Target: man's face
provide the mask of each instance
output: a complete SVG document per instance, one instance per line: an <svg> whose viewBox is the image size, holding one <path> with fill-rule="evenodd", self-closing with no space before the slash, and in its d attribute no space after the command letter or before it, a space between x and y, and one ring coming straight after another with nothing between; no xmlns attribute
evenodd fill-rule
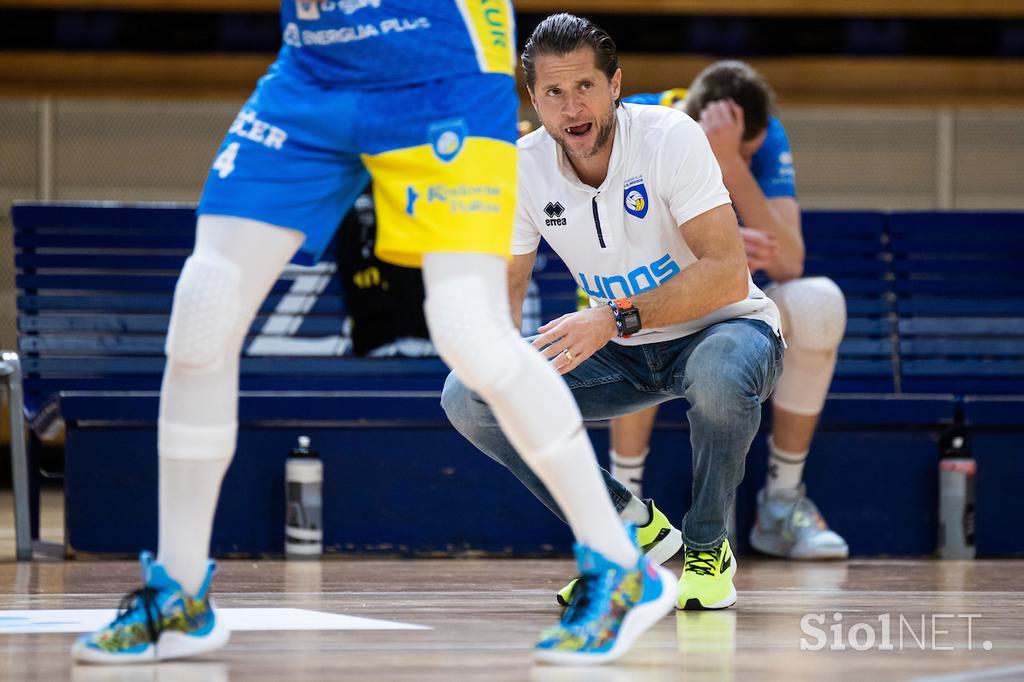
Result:
<svg viewBox="0 0 1024 682"><path fill-rule="evenodd" d="M767 135L767 129L763 129L759 134L749 140L741 142L740 149L740 155L744 158L748 165L752 162L752 158L763 145Z"/></svg>
<svg viewBox="0 0 1024 682"><path fill-rule="evenodd" d="M565 55L540 55L535 61L535 83L530 95L538 116L548 132L572 159L585 160L597 154L608 142L615 126L614 102L619 97L622 71L617 69L611 80L597 66L593 48L585 46Z"/></svg>

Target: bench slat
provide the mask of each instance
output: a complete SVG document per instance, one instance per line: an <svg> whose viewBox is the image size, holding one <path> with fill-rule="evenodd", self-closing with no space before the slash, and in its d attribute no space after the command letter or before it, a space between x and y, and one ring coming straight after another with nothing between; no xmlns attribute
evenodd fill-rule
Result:
<svg viewBox="0 0 1024 682"><path fill-rule="evenodd" d="M904 357L911 356L996 356L1024 358L1024 338L1013 339L902 339L900 343L900 351Z"/></svg>
<svg viewBox="0 0 1024 682"><path fill-rule="evenodd" d="M28 333L57 333L80 332L147 334L167 334L169 315L122 315L70 315L52 316L38 315L21 317L18 321L18 330ZM306 315L298 331L299 334L334 334L340 331L342 324L340 315ZM259 315L250 328L250 333L258 333L271 317L267 315Z"/></svg>
<svg viewBox="0 0 1024 682"><path fill-rule="evenodd" d="M960 295L970 296L987 295L1000 298L1007 297L1016 297L1024 295L1024 279L1000 278L974 278L958 277L954 279L899 279L892 283L896 293L900 295L929 294L953 296Z"/></svg>
<svg viewBox="0 0 1024 682"><path fill-rule="evenodd" d="M893 262L892 268L897 277L911 276L924 277L947 277L951 276L984 279L991 279L1007 276L1019 276L1021 265L1017 258L967 258L961 257L946 259L933 258L925 259L916 259L911 261L897 260Z"/></svg>
<svg viewBox="0 0 1024 682"><path fill-rule="evenodd" d="M834 278L838 275L844 275L848 276L860 275L867 279L873 279L885 277L889 270L889 264L879 260L857 259L840 256L828 258L816 259L807 258L804 270L805 276L824 275Z"/></svg>
<svg viewBox="0 0 1024 682"><path fill-rule="evenodd" d="M12 220L18 229L49 228L63 228L79 230L92 229L105 229L115 227L138 229L143 226L148 229L167 232L174 231L195 230L195 206L183 204L132 204L103 202L43 203L15 203L12 207Z"/></svg>
<svg viewBox="0 0 1024 682"><path fill-rule="evenodd" d="M892 355L894 348L893 342L890 338L876 339L853 338L847 337L841 343L838 351L841 357L856 356L884 356L888 357Z"/></svg>
<svg viewBox="0 0 1024 682"><path fill-rule="evenodd" d="M857 336L868 336L889 335L892 330L892 326L888 319L876 319L853 317L849 317L847 321L846 334L848 337Z"/></svg>
<svg viewBox="0 0 1024 682"><path fill-rule="evenodd" d="M991 335L995 336L1024 335L1024 318L1019 317L995 318L976 318L959 317L955 318L903 318L898 321L900 334L919 335L928 335L933 334L940 335L969 336Z"/></svg>
<svg viewBox="0 0 1024 682"><path fill-rule="evenodd" d="M178 273L184 265L187 255L113 254L91 254L87 255L60 253L20 253L15 256L15 267L21 269L66 269L81 270L86 268L94 270L168 271Z"/></svg>
<svg viewBox="0 0 1024 682"><path fill-rule="evenodd" d="M924 297L902 297L896 300L896 308L899 313L905 315L952 315L975 316L1019 315L1024 309L1024 298L1007 297L1003 298Z"/></svg>
<svg viewBox="0 0 1024 682"><path fill-rule="evenodd" d="M173 292L177 281L177 272L163 275L106 275L91 274L75 275L39 275L17 274L16 285L21 290L37 290L108 291ZM287 293L300 294L314 293L318 285L316 275L307 280L295 282L290 279L279 279L272 288L272 293L283 294ZM341 285L336 276L331 276L322 293L328 294L341 292Z"/></svg>
<svg viewBox="0 0 1024 682"><path fill-rule="evenodd" d="M1005 361L914 359L904 359L901 364L904 375L915 376L947 377L952 381L960 378L971 377L991 377L995 378L1010 377L1019 377L1024 378L1024 361Z"/></svg>
<svg viewBox="0 0 1024 682"><path fill-rule="evenodd" d="M171 295L104 296L46 295L20 295L17 300L18 309L25 311L46 311L52 314L53 311L96 312L121 312L128 311L151 312L166 312L171 310ZM324 314L332 313L339 314L345 309L339 296L320 296L310 312ZM283 298L281 295L270 295L261 306L261 312L272 313L277 309Z"/></svg>
<svg viewBox="0 0 1024 682"><path fill-rule="evenodd" d="M269 376L267 377L288 376L355 377L372 376L447 376L447 367L438 359L405 359L383 358L375 359L336 357L313 358L305 357L289 357L286 362L281 358L242 358L241 369L242 374ZM162 374L164 367L164 357L60 358L36 358L28 357L23 362L26 372L32 374L75 376L90 375L153 375Z"/></svg>
<svg viewBox="0 0 1024 682"><path fill-rule="evenodd" d="M57 249L69 251L76 250L100 250L104 252L114 250L150 250L190 252L194 245L194 234L153 234L147 233L126 235L84 234L39 234L16 232L14 236L14 247L21 249Z"/></svg>
<svg viewBox="0 0 1024 682"><path fill-rule="evenodd" d="M837 363L836 372L836 376L872 376L891 377L893 370L892 361L889 359L872 360L862 359L853 360L840 357Z"/></svg>

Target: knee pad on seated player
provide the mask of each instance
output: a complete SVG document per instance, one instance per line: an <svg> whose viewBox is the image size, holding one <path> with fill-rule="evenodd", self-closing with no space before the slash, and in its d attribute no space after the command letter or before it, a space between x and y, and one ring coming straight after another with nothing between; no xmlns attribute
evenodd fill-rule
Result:
<svg viewBox="0 0 1024 682"><path fill-rule="evenodd" d="M833 281L825 277L813 277L794 280L770 288L767 293L780 308L787 345L811 351L832 352L837 349L845 334L846 322L846 306L844 294Z"/></svg>
<svg viewBox="0 0 1024 682"><path fill-rule="evenodd" d="M521 361L515 344L519 342L506 316L508 310L494 310L491 302L478 292L463 291L456 294L440 295L428 293L424 309L432 340L441 358L448 364L464 385L485 398L504 383L506 378L515 374Z"/></svg>
<svg viewBox="0 0 1024 682"><path fill-rule="evenodd" d="M824 276L791 281L773 288L769 294L780 308L787 341L783 371L776 386L773 397L774 406L795 414L811 416L822 412L834 372L837 355L836 351L844 335L846 320L845 298L835 283Z"/></svg>
<svg viewBox="0 0 1024 682"><path fill-rule="evenodd" d="M238 350L230 347L240 337L239 328L242 321L240 288L241 284L241 272L235 264L218 256L196 253L187 259L176 286L173 307L165 350L168 358L180 366L199 371L216 371L222 367L228 354Z"/></svg>

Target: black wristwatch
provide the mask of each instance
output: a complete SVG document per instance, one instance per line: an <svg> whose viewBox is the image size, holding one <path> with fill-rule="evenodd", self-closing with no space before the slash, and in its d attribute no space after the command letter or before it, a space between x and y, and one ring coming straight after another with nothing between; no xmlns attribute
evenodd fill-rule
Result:
<svg viewBox="0 0 1024 682"><path fill-rule="evenodd" d="M634 306L629 298L614 299L607 302L611 309L614 316L618 332L618 337L623 338L627 338L641 330L642 326L640 314L639 310Z"/></svg>

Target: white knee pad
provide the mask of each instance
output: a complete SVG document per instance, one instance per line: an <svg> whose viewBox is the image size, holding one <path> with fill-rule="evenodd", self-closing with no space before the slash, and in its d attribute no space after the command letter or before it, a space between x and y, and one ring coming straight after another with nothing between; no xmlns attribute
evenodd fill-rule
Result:
<svg viewBox="0 0 1024 682"><path fill-rule="evenodd" d="M516 373L521 360L513 345L519 341L514 334L506 305L496 312L492 307L501 305L482 292L466 287L444 287L442 291L428 291L424 307L426 319L432 340L439 354L466 386L486 399L503 385L508 378Z"/></svg>
<svg viewBox="0 0 1024 682"><path fill-rule="evenodd" d="M242 318L240 289L242 273L236 264L215 255L195 253L187 259L176 286L173 307L165 350L169 359L180 366L203 372L214 372L222 367L228 354L238 350L231 347L234 340L239 337L239 328Z"/></svg>
<svg viewBox="0 0 1024 682"><path fill-rule="evenodd" d="M508 305L505 263L497 257L477 254L431 254L423 259L427 298L425 304L426 320L438 352L463 384L486 401L512 445L528 460L536 453L566 442L580 429L580 413L565 383L548 365L546 361L521 338L513 327Z"/></svg>
<svg viewBox="0 0 1024 682"><path fill-rule="evenodd" d="M845 333L846 321L845 297L833 281L824 277L798 279L770 287L764 291L779 306L787 344L783 372L775 389L773 401L776 406L795 414L816 415L822 411L835 368L838 347Z"/></svg>
<svg viewBox="0 0 1024 682"><path fill-rule="evenodd" d="M811 277L798 279L769 287L765 292L780 308L787 345L818 351L834 351L843 339L846 325L846 306L844 294L831 279L824 277Z"/></svg>

